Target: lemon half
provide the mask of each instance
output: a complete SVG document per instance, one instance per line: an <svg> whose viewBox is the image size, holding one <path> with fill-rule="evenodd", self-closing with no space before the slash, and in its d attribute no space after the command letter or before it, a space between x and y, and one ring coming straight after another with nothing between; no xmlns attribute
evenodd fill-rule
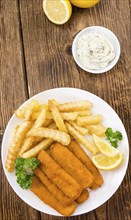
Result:
<svg viewBox="0 0 131 220"><path fill-rule="evenodd" d="M92 157L92 161L93 163L98 169L103 170L111 170L117 168L123 161L123 157L124 159L123 153L119 152L119 154L118 154L114 157L108 157L100 153Z"/></svg>
<svg viewBox="0 0 131 220"><path fill-rule="evenodd" d="M76 6L82 8L88 8L92 7L97 4L100 0L70 0L71 3Z"/></svg>
<svg viewBox="0 0 131 220"><path fill-rule="evenodd" d="M107 142L103 141L103 139L94 134L93 135L93 139L95 144L101 153L105 155L105 156L112 157L117 156L115 155L119 154L119 150L107 144Z"/></svg>
<svg viewBox="0 0 131 220"><path fill-rule="evenodd" d="M72 13L72 8L71 4L69 0L43 0L43 8L44 12L50 21L56 24L60 25L66 23L69 19Z"/></svg>

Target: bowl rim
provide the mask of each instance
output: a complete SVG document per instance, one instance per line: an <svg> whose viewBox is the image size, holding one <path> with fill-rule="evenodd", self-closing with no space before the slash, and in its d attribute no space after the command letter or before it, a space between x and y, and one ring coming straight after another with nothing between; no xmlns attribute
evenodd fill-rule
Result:
<svg viewBox="0 0 131 220"><path fill-rule="evenodd" d="M113 68L117 63L120 57L121 49L120 43L116 35L109 29L105 27L101 26L90 26L88 27L87 27L78 32L73 40L72 47L72 54L75 61L78 66L82 69L89 73L99 74L107 72ZM109 34L115 41L117 46L116 55L114 59L104 68L99 70L94 70L87 68L80 62L78 56L77 58L76 49L77 42L79 38L79 37L83 35L87 31L91 30L92 33L93 29L95 32L95 29L99 29L102 32L103 29L105 33L106 31L108 35Z"/></svg>

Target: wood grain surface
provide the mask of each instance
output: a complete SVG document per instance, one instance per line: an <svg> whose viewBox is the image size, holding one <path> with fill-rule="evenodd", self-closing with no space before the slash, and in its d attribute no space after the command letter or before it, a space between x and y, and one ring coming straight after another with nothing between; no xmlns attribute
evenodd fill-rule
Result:
<svg viewBox="0 0 131 220"><path fill-rule="evenodd" d="M131 43L130 0L103 0L93 8L89 9L82 9L74 7L71 19L66 24L59 26L52 24L43 13L42 6L42 0L1 0L1 41L2 45L1 54L0 89L1 94L0 131L0 141L9 120L15 109L19 107L22 103L30 97L40 92L51 88L62 87L71 87L84 89L97 95L102 98L111 105L120 117L126 129L130 144L131 142L131 90ZM121 185L117 191L110 200L100 207L93 211L83 215L74 217L56 217L39 212L30 207L21 200L14 192L8 183L5 176L1 164L0 171L0 219L3 220L75 220L130 220L131 203L130 199L131 189L131 181L130 176L131 164L129 164L127 172ZM81 29L94 25L99 25L107 27L117 35L121 45L121 55L118 63L110 72L99 75L94 75L86 72L79 68L75 63L72 56L71 47L74 37Z"/></svg>

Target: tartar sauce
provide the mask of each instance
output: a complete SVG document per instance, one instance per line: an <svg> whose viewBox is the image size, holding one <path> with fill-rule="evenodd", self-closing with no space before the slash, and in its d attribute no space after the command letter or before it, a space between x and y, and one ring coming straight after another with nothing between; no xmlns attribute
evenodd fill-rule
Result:
<svg viewBox="0 0 131 220"><path fill-rule="evenodd" d="M112 45L106 37L101 33L92 32L88 34L86 34L84 35L79 38L77 46L77 53L79 58L85 67L96 70L104 68L115 58L115 53L114 49Z"/></svg>

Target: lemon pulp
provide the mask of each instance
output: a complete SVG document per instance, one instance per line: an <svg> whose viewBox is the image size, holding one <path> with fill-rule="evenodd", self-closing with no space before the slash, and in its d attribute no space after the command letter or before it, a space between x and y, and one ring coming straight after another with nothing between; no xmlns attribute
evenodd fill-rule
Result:
<svg viewBox="0 0 131 220"><path fill-rule="evenodd" d="M43 8L44 12L50 21L56 24L62 24L66 23L69 19L71 15L72 11L72 7L69 0L52 0L54 1L48 0L43 0Z"/></svg>
<svg viewBox="0 0 131 220"><path fill-rule="evenodd" d="M108 144L101 138L94 134L93 135L93 139L95 144L101 153L105 155L105 156L112 157L117 156L115 155L119 154L119 150L113 147Z"/></svg>
<svg viewBox="0 0 131 220"><path fill-rule="evenodd" d="M123 159L124 158L123 153L119 152L120 153L113 157L108 157L102 154L101 153L96 155L92 157L92 161L97 168L101 170L111 170L116 168L122 163Z"/></svg>

